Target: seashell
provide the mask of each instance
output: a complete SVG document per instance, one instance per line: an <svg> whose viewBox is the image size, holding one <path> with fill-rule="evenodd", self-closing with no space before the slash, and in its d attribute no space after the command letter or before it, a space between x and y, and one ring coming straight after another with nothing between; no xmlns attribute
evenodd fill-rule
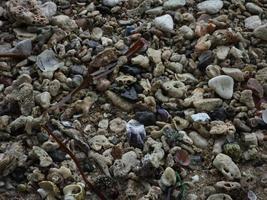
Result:
<svg viewBox="0 0 267 200"><path fill-rule="evenodd" d="M41 181L43 182L39 182L38 184L40 187L37 191L41 196L43 199L56 200L58 198L60 198L60 191L59 189L53 182L49 181Z"/></svg>
<svg viewBox="0 0 267 200"><path fill-rule="evenodd" d="M90 63L89 65L95 68L99 68L105 66L106 66L112 62L116 61L118 57L117 53L116 53L115 49L111 48L107 48L107 49L98 54Z"/></svg>
<svg viewBox="0 0 267 200"><path fill-rule="evenodd" d="M162 108L158 108L157 111L157 118L160 122L161 121L167 122L170 118L171 116L168 111Z"/></svg>
<svg viewBox="0 0 267 200"><path fill-rule="evenodd" d="M180 165L184 166L188 166L190 163L189 155L187 151L180 149L182 150L177 150L174 157L175 162L179 164Z"/></svg>
<svg viewBox="0 0 267 200"><path fill-rule="evenodd" d="M54 171L55 172L49 172L49 174L47 176L47 180L52 182L56 184L60 184L64 182L64 180L63 176L59 173Z"/></svg>
<svg viewBox="0 0 267 200"><path fill-rule="evenodd" d="M121 75L119 76L115 79L119 84L124 85L130 85L136 82L137 80L134 76L128 75Z"/></svg>
<svg viewBox="0 0 267 200"><path fill-rule="evenodd" d="M56 57L56 55L53 50L49 49L47 49L37 56L36 60L36 64L40 70L41 69L44 72L53 72L57 70L58 68L63 66L63 63L59 61Z"/></svg>
<svg viewBox="0 0 267 200"><path fill-rule="evenodd" d="M217 94L221 97L225 99L231 99L233 94L234 81L232 77L225 75L220 75L222 76L217 76L209 80L208 84L210 88L214 89Z"/></svg>
<svg viewBox="0 0 267 200"><path fill-rule="evenodd" d="M126 125L126 129L127 133L128 141L130 145L141 149L143 148L144 142L146 136L146 132L143 124L141 124L137 121L132 119Z"/></svg>
<svg viewBox="0 0 267 200"><path fill-rule="evenodd" d="M241 188L241 187L240 183L236 182L222 181L220 181L216 183L215 186L216 188L225 190L226 191L237 190Z"/></svg>
<svg viewBox="0 0 267 200"><path fill-rule="evenodd" d="M63 188L64 198L64 200L85 200L85 185L82 183L78 183L74 184L68 185Z"/></svg>
<svg viewBox="0 0 267 200"><path fill-rule="evenodd" d="M241 178L241 174L239 169L237 165L234 163L230 157L224 154L220 153L214 158L213 164L224 176L230 180L239 179Z"/></svg>
<svg viewBox="0 0 267 200"><path fill-rule="evenodd" d="M162 89L167 92L168 96L173 97L179 98L183 97L185 93L187 90L186 86L182 82L178 81L168 81L164 83L163 82Z"/></svg>
<svg viewBox="0 0 267 200"><path fill-rule="evenodd" d="M156 27L157 28L163 31L170 32L172 31L174 27L174 23L172 17L168 14L164 15L159 17L157 17L154 19L154 23Z"/></svg>

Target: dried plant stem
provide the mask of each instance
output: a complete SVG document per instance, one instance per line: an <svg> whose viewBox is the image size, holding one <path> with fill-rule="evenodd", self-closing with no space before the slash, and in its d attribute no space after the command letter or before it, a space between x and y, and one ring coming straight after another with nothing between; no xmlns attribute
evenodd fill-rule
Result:
<svg viewBox="0 0 267 200"><path fill-rule="evenodd" d="M106 200L105 196L93 186L93 185L86 177L84 173L78 160L71 150L68 149L63 143L53 132L50 124L46 123L48 124L42 126L50 136L52 136L55 141L60 145L60 148L68 154L74 162L87 186L88 186L88 188L98 195L98 197L102 200Z"/></svg>
<svg viewBox="0 0 267 200"><path fill-rule="evenodd" d="M27 58L27 56L19 53L0 53L0 58L8 58L19 59L23 59Z"/></svg>

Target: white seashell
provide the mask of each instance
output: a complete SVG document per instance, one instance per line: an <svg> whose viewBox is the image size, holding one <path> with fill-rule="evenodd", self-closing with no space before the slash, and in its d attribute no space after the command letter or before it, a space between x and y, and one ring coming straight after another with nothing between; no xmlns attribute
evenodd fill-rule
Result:
<svg viewBox="0 0 267 200"><path fill-rule="evenodd" d="M214 89L215 92L221 97L225 99L231 99L231 98L233 94L234 81L232 77L225 75L221 75L216 77L215 77L209 80L208 84L210 88Z"/></svg>

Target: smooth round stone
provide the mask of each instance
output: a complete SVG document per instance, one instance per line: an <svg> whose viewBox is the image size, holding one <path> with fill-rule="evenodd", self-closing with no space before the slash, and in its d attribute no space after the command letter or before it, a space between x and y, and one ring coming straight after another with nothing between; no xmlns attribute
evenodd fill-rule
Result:
<svg viewBox="0 0 267 200"><path fill-rule="evenodd" d="M155 124L156 120L156 117L154 113L153 112L143 111L141 112L136 112L135 117L135 119L146 126L152 125Z"/></svg>
<svg viewBox="0 0 267 200"><path fill-rule="evenodd" d="M199 134L197 132L193 131L189 133L189 136L192 140L195 146L199 148L204 149L208 147L208 141Z"/></svg>
<svg viewBox="0 0 267 200"><path fill-rule="evenodd" d="M102 3L104 5L109 7L113 7L117 5L120 1L121 0L103 0Z"/></svg>
<svg viewBox="0 0 267 200"><path fill-rule="evenodd" d="M221 75L216 77L215 77L209 80L208 84L210 88L211 88L221 97L225 99L231 99L233 94L234 81L232 77L225 75Z"/></svg>
<svg viewBox="0 0 267 200"><path fill-rule="evenodd" d="M254 15L256 16L251 16L247 18L246 18L244 22L245 22L245 27L248 29L254 30L255 29L260 26L261 26L262 23L261 20L258 15Z"/></svg>
<svg viewBox="0 0 267 200"><path fill-rule="evenodd" d="M198 4L197 3L197 8L201 11L208 12L206 13L213 14L217 13L222 9L223 5L223 1L219 0L209 0L202 2Z"/></svg>
<svg viewBox="0 0 267 200"><path fill-rule="evenodd" d="M156 28L160 29L160 30L169 32L173 30L174 28L174 23L172 17L168 14L164 15L159 17L157 17L154 19L154 23L156 27Z"/></svg>
<svg viewBox="0 0 267 200"><path fill-rule="evenodd" d="M163 7L165 10L174 9L179 8L177 7L184 6L186 4L186 0L169 0L165 2L164 1Z"/></svg>
<svg viewBox="0 0 267 200"><path fill-rule="evenodd" d="M253 32L253 33L255 36L256 37L263 40L267 40L267 24L263 24L265 25L258 26Z"/></svg>
<svg viewBox="0 0 267 200"><path fill-rule="evenodd" d="M245 6L247 10L251 13L255 14L259 14L263 12L263 9L257 5L253 3L250 2L245 5Z"/></svg>
<svg viewBox="0 0 267 200"><path fill-rule="evenodd" d="M43 15L49 18L50 17L54 16L56 14L57 10L57 6L54 2L50 1L48 2L47 2L41 5L40 8L42 12Z"/></svg>
<svg viewBox="0 0 267 200"><path fill-rule="evenodd" d="M231 76L234 80L239 81L244 81L244 74L240 69L236 68L229 68L223 67L222 70L226 75Z"/></svg>
<svg viewBox="0 0 267 200"><path fill-rule="evenodd" d="M176 176L175 172L171 167L167 167L161 177L160 182L160 183L166 187L171 187L169 186L175 185L176 181Z"/></svg>

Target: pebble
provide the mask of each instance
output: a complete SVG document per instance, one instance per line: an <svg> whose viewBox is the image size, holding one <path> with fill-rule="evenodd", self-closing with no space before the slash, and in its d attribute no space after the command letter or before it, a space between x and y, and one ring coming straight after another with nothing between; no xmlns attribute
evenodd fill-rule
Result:
<svg viewBox="0 0 267 200"><path fill-rule="evenodd" d="M36 64L39 68L40 69L45 72L53 72L57 70L57 69L63 65L63 63L60 63L58 59L57 59L55 54L53 50L47 49L37 56L36 60Z"/></svg>
<svg viewBox="0 0 267 200"><path fill-rule="evenodd" d="M186 4L186 0L168 0L164 2L163 7L165 10L170 10L175 9L179 7L184 6Z"/></svg>
<svg viewBox="0 0 267 200"><path fill-rule="evenodd" d="M121 0L103 0L102 3L104 5L109 7L113 7L120 3Z"/></svg>
<svg viewBox="0 0 267 200"><path fill-rule="evenodd" d="M208 99L199 99L193 102L194 107L199 111L212 111L216 108L220 107L222 104L222 99L216 98L210 98Z"/></svg>
<svg viewBox="0 0 267 200"><path fill-rule="evenodd" d="M230 50L231 49L227 46L218 46L216 49L216 57L221 60L225 60L227 57Z"/></svg>
<svg viewBox="0 0 267 200"><path fill-rule="evenodd" d="M49 18L50 18L55 15L56 15L57 11L57 6L54 2L50 1L46 2L40 6L40 8L42 12L42 14Z"/></svg>
<svg viewBox="0 0 267 200"><path fill-rule="evenodd" d="M189 133L189 136L192 140L195 146L202 149L206 149L208 146L208 141L203 137L201 135L194 131L193 131Z"/></svg>
<svg viewBox="0 0 267 200"><path fill-rule="evenodd" d="M50 106L51 96L49 92L45 92L41 93L37 95L36 95L35 99L37 104L41 106L43 108L48 108Z"/></svg>
<svg viewBox="0 0 267 200"><path fill-rule="evenodd" d="M250 2L247 2L245 6L248 11L253 14L261 14L263 11L263 9L254 3Z"/></svg>
<svg viewBox="0 0 267 200"><path fill-rule="evenodd" d="M103 35L103 30L101 28L97 27L93 28L91 35L91 37L92 39L98 41L96 40L100 40Z"/></svg>
<svg viewBox="0 0 267 200"><path fill-rule="evenodd" d="M163 31L169 32L173 31L174 27L174 23L172 17L168 14L158 17L157 16L154 20L155 27Z"/></svg>
<svg viewBox="0 0 267 200"><path fill-rule="evenodd" d="M261 26L262 23L261 20L258 15L254 15L256 16L251 16L247 18L246 18L244 22L245 22L245 27L248 29L253 30L260 26Z"/></svg>
<svg viewBox="0 0 267 200"><path fill-rule="evenodd" d="M90 147L96 151L100 151L102 148L105 149L109 148L113 146L109 141L104 135L97 135L93 137L88 141L90 146Z"/></svg>
<svg viewBox="0 0 267 200"><path fill-rule="evenodd" d="M139 148L143 149L144 141L146 136L146 132L143 124L142 124L137 121L132 119L126 124L126 128L128 141L130 145Z"/></svg>
<svg viewBox="0 0 267 200"><path fill-rule="evenodd" d="M71 19L69 16L65 15L58 15L53 17L52 18L51 23L54 25L58 26L64 30L69 31L71 31L78 28L78 26L75 21L76 20Z"/></svg>
<svg viewBox="0 0 267 200"><path fill-rule="evenodd" d="M254 28L253 34L256 35L254 36L258 38L266 41L267 39L267 24L265 24L260 26L258 26L255 30Z"/></svg>
<svg viewBox="0 0 267 200"><path fill-rule="evenodd" d="M45 151L41 148L37 146L33 146L32 151L31 150L30 155L34 157L39 159L40 163L41 168L42 167L46 167L50 166L53 162L52 158L48 155L46 151Z"/></svg>
<svg viewBox="0 0 267 200"><path fill-rule="evenodd" d="M231 196L227 194L219 193L217 194L213 194L208 197L207 200L232 200Z"/></svg>
<svg viewBox="0 0 267 200"><path fill-rule="evenodd" d="M236 81L242 82L243 80L244 82L244 74L240 69L236 68L229 68L223 67L222 70L225 74L231 77Z"/></svg>
<svg viewBox="0 0 267 200"><path fill-rule="evenodd" d="M174 186L176 182L176 174L174 170L170 167L167 167L163 173L160 179L160 184L161 184L166 187Z"/></svg>
<svg viewBox="0 0 267 200"><path fill-rule="evenodd" d="M150 66L149 63L149 58L145 56L141 55L139 55L137 56L132 58L131 61L132 64L141 66L142 68L146 69Z"/></svg>
<svg viewBox="0 0 267 200"><path fill-rule="evenodd" d="M223 5L223 1L219 0L207 0L205 1L204 1L198 4L197 5L198 10L206 12L209 14L215 14L217 13L222 9Z"/></svg>
<svg viewBox="0 0 267 200"><path fill-rule="evenodd" d="M135 115L135 119L140 122L140 123L146 125L144 126L154 125L156 121L156 117L154 113L152 112L147 111L144 111L140 112L136 112Z"/></svg>
<svg viewBox="0 0 267 200"><path fill-rule="evenodd" d="M208 84L210 88L214 89L215 92L221 97L225 99L231 99L233 95L233 93L234 81L232 77L226 75L222 75L213 78L209 80Z"/></svg>

